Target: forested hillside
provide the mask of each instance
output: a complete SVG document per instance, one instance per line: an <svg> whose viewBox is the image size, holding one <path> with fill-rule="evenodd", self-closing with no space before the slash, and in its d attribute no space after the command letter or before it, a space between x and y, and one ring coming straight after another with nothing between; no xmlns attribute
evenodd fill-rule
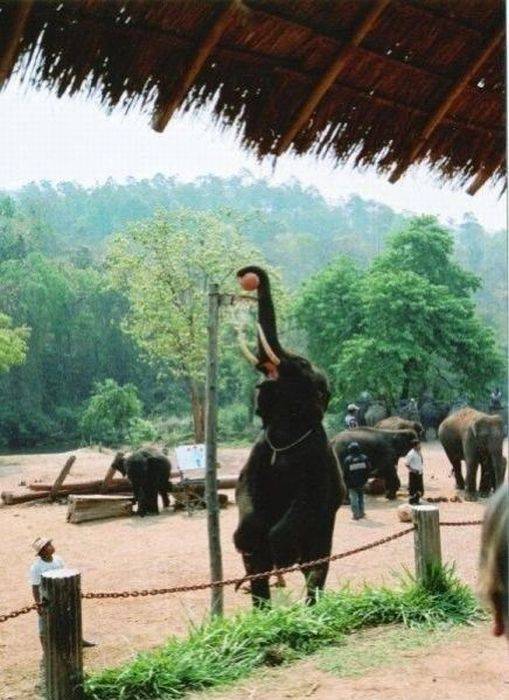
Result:
<svg viewBox="0 0 509 700"><path fill-rule="evenodd" d="M128 328L129 302L121 285L114 285L105 261L112 234L123 232L129 223L150 219L160 210L174 211L209 211L222 226L234 225L267 263L278 268L289 292L298 298L302 284L340 255L350 260L360 280L372 261L385 250L390 234L404 227L409 217L379 203L352 196L331 206L318 192L294 182L277 188L244 174L227 180L209 176L187 184L158 175L151 180L131 180L122 185L111 181L91 189L67 182L54 187L48 183L30 184L19 191L0 194L0 313L8 316L12 328L27 345L25 361L0 374L0 444L13 447L52 441L78 440L83 434L81 418L96 384L111 378L121 386L132 383L141 401L138 414L166 421L166 429L171 430L171 417L186 416L190 414L187 379L156 354L144 352ZM474 294L479 313L494 330L499 347L505 347L507 334L506 232L487 233L469 213L462 221L451 224L457 262L480 277L482 285ZM249 413L252 379L234 356L230 344L225 350L230 360L222 365L222 400L226 433L236 434Z"/></svg>

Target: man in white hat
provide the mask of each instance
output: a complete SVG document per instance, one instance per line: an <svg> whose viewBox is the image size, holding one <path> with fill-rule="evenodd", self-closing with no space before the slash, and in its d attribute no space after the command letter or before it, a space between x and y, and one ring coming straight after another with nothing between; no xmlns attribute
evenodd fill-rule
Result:
<svg viewBox="0 0 509 700"><path fill-rule="evenodd" d="M359 410L358 406L352 403L347 406L347 413L345 417L345 425L347 429L353 429L358 427L358 419L357 414Z"/></svg>
<svg viewBox="0 0 509 700"><path fill-rule="evenodd" d="M44 639L46 632L45 621L40 593L40 589L42 574L52 570L66 568L62 558L55 554L55 549L50 538L46 537L38 537L32 544L32 548L35 552L37 556L30 568L29 579L32 586L32 592L37 608L38 616L38 626L41 643L44 651ZM83 640L81 646L86 647L96 646L94 643Z"/></svg>

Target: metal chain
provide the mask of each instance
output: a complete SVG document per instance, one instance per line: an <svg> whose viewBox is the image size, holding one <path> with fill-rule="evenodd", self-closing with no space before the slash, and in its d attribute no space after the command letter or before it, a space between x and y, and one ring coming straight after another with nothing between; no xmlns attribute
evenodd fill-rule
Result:
<svg viewBox="0 0 509 700"><path fill-rule="evenodd" d="M0 624L6 621L28 613L32 611L37 609L37 605L33 604L32 605L28 605L15 611L2 615L0 615Z"/></svg>
<svg viewBox="0 0 509 700"><path fill-rule="evenodd" d="M198 584L177 586L165 588L115 592L91 592L81 594L82 599L106 599L131 598L197 591L217 587L241 584L278 574L284 574L307 570L316 566L335 561L369 550L400 538L415 530L414 526L368 544L340 553L311 561L290 566L240 577L227 579L215 582L209 582ZM37 606L33 604L0 616L1 623L36 610ZM481 520L471 520L473 521L441 522L440 526L466 526L483 524Z"/></svg>

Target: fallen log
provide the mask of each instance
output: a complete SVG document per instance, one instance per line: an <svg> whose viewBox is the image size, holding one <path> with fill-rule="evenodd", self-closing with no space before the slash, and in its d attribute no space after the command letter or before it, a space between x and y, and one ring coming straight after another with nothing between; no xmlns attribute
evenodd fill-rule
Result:
<svg viewBox="0 0 509 700"><path fill-rule="evenodd" d="M117 517L127 517L133 515L133 499L128 497L111 495L96 494L94 495L70 495L67 516L67 521L73 523Z"/></svg>
<svg viewBox="0 0 509 700"><path fill-rule="evenodd" d="M85 491L90 489L90 493L96 492L100 492L104 486L104 480L93 480L93 481L70 483L65 484L61 486L58 492L59 495L70 493ZM122 489L126 490L131 490L131 484L127 478L119 478L111 481L107 484L107 491L114 491ZM43 483L29 483L28 488L33 491L47 491L51 490L51 485Z"/></svg>
<svg viewBox="0 0 509 700"><path fill-rule="evenodd" d="M15 494L11 492L5 491L0 494L0 498L5 505L11 505L28 502L30 501L41 500L49 497L51 491L47 490L38 492L28 493Z"/></svg>
<svg viewBox="0 0 509 700"><path fill-rule="evenodd" d="M58 493L62 495L68 493L80 492L92 489L89 493L100 493L105 488L107 492L125 489L130 490L131 484L127 478L117 478L108 482L105 486L105 480L97 480L84 482L68 483L60 487ZM198 485L199 488L205 488L205 480L200 478L198 479L188 479L171 483L171 492L182 490L187 484ZM238 476L226 476L218 479L218 490L226 490L235 488L238 480ZM33 491L51 491L52 485L44 483L29 483L28 488Z"/></svg>

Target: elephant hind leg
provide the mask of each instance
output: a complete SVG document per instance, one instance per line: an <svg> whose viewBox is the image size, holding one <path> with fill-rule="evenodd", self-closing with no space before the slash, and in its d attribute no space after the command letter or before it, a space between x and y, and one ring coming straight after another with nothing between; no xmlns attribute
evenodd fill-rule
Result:
<svg viewBox="0 0 509 700"><path fill-rule="evenodd" d="M168 493L168 492L164 487L160 489L159 493L161 497L163 504L163 508L168 508L170 505Z"/></svg>

